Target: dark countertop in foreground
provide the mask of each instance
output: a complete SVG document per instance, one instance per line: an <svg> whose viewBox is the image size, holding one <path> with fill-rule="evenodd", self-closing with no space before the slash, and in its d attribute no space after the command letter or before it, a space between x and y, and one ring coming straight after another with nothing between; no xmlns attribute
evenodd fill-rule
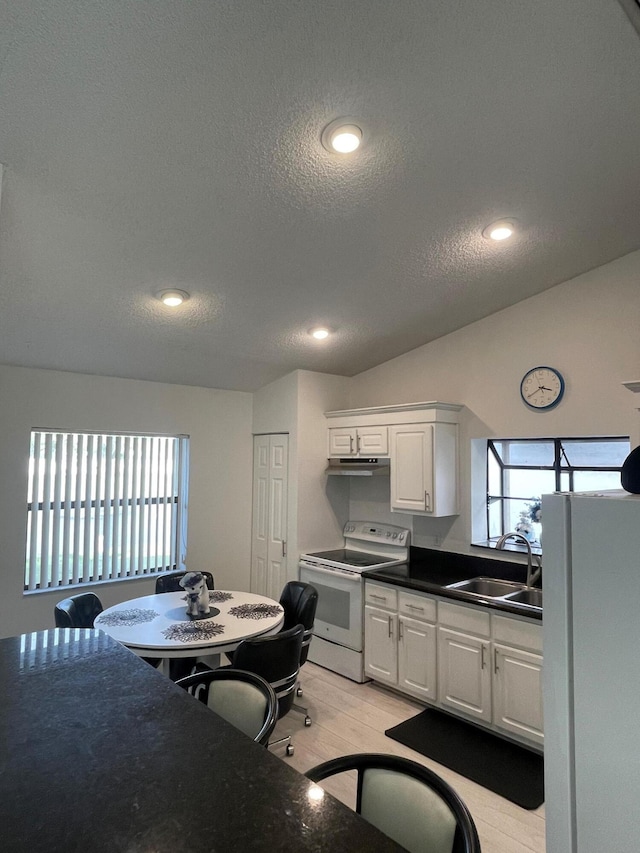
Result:
<svg viewBox="0 0 640 853"><path fill-rule="evenodd" d="M523 582L526 575L526 568L523 564L510 561L494 559L437 550L411 547L410 552L410 561L384 569L374 569L363 572L363 578L383 582L409 589L446 597L459 602L488 608L508 614L542 620L542 609L527 607L515 603L501 600L471 596L459 590L444 588L449 584L470 578L481 576L498 578L512 581Z"/></svg>
<svg viewBox="0 0 640 853"><path fill-rule="evenodd" d="M0 723L4 734L0 754L0 804L3 853L139 853L151 851L202 853L256 851L374 851L386 853L403 849L328 794L319 802L308 799L310 781L243 734L101 631L74 629L41 632L0 640Z"/></svg>

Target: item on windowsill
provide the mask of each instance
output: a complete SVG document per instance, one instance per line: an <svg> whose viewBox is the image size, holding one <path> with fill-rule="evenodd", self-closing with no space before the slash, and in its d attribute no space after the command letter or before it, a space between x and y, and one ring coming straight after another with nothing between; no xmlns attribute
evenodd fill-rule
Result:
<svg viewBox="0 0 640 853"><path fill-rule="evenodd" d="M638 446L628 455L623 464L621 471L621 484L623 489L628 492L634 494L640 494L640 446Z"/></svg>
<svg viewBox="0 0 640 853"><path fill-rule="evenodd" d="M529 540L541 546L542 540L541 498L537 497L533 497L530 502L526 504L528 512L527 511L528 518L533 527L534 535L534 540Z"/></svg>
<svg viewBox="0 0 640 853"><path fill-rule="evenodd" d="M199 572L187 572L179 583L185 590L186 594L183 599L187 601L187 615L191 617L201 617L210 613L209 594L205 576Z"/></svg>
<svg viewBox="0 0 640 853"><path fill-rule="evenodd" d="M523 510L520 514L520 519L515 527L515 531L523 536L531 543L536 542L537 540L536 533L533 526L528 517L527 511Z"/></svg>
<svg viewBox="0 0 640 853"><path fill-rule="evenodd" d="M528 512L527 514L530 521L534 523L541 523L541 498L532 498L530 503L527 504Z"/></svg>

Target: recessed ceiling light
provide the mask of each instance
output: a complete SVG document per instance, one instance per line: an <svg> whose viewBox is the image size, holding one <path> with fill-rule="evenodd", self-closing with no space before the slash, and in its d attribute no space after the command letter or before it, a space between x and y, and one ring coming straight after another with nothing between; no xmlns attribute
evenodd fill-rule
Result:
<svg viewBox="0 0 640 853"><path fill-rule="evenodd" d="M324 340L329 336L330 332L326 327L318 327L311 330L310 329L310 333L315 339L320 340Z"/></svg>
<svg viewBox="0 0 640 853"><path fill-rule="evenodd" d="M184 302L189 299L189 294L185 291L174 289L160 291L155 296L166 305L170 307L176 307L180 305Z"/></svg>
<svg viewBox="0 0 640 853"><path fill-rule="evenodd" d="M500 220L490 224L482 231L482 235L487 239L490 239L496 241L501 241L510 238L514 233L516 229L516 224L515 220Z"/></svg>
<svg viewBox="0 0 640 853"><path fill-rule="evenodd" d="M321 139L323 145L329 152L344 154L351 153L357 149L361 144L363 139L363 129L357 124L355 124L353 119L345 118L339 118L328 124L322 132Z"/></svg>

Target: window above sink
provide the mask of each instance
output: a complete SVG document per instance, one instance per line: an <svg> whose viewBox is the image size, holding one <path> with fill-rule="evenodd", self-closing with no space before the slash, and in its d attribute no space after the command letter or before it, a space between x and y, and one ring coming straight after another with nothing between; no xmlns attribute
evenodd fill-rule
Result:
<svg viewBox="0 0 640 853"><path fill-rule="evenodd" d="M541 555L543 522L541 514L541 495L558 491L595 491L620 488L620 470L630 448L629 438L625 436L595 437L583 437L487 439L475 442L478 458L481 444L484 448L484 485L477 476L472 501L478 509L474 517L472 544L492 548L500 536L509 531L520 531L528 540L534 554ZM506 550L525 553L526 549L524 545L513 542L506 545ZM481 500L485 511L481 513Z"/></svg>

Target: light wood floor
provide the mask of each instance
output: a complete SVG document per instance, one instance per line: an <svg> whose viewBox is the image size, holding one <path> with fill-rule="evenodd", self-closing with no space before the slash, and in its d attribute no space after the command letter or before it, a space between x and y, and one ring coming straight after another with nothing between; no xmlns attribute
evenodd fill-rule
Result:
<svg viewBox="0 0 640 853"><path fill-rule="evenodd" d="M355 752L386 752L407 757L431 767L450 783L465 801L471 812L479 833L483 853L545 853L544 805L534 812L525 810L385 736L384 730L417 714L425 706L371 683L357 684L307 661L301 671L301 678L304 694L298 701L308 707L313 724L305 728L303 715L292 711L279 721L273 737L291 732L295 749L294 755L282 759L303 773L316 764L334 757ZM333 794L353 808L352 787L345 775L323 785Z"/></svg>

